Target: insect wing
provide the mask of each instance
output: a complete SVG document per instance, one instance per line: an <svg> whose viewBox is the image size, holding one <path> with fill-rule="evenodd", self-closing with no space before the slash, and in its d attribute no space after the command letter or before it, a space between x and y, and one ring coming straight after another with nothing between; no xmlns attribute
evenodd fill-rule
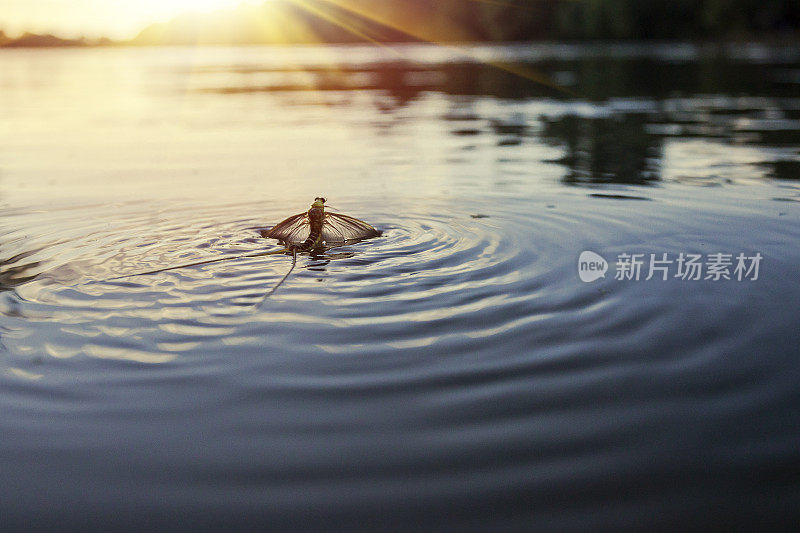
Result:
<svg viewBox="0 0 800 533"><path fill-rule="evenodd" d="M310 233L310 224L308 218L307 213L301 213L290 217L279 223L263 235L268 238L274 238L287 243L302 242L306 240Z"/></svg>
<svg viewBox="0 0 800 533"><path fill-rule="evenodd" d="M354 240L364 239L378 236L382 233L372 226L358 219L345 215L334 213L327 213L322 228L322 240L328 243L344 242Z"/></svg>

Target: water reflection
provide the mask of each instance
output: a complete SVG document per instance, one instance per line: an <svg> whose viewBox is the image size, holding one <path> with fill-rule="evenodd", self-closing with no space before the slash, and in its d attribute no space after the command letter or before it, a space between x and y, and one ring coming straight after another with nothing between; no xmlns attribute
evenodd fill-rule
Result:
<svg viewBox="0 0 800 533"><path fill-rule="evenodd" d="M800 180L800 160L778 160L774 161L761 163L768 169L768 176L774 179L783 180Z"/></svg>
<svg viewBox="0 0 800 533"><path fill-rule="evenodd" d="M737 55L735 50L711 47L704 49L689 46L686 54L663 58L660 49L577 46L552 49L541 45L528 45L517 47L467 47L445 50L444 54L431 54L429 48L413 46L398 47L390 51L373 50L365 56L363 49L349 55L344 49L332 54L280 57L270 56L268 61L260 61L255 57L232 65L214 64L197 66L192 72L195 90L223 93L273 92L297 90L335 91L350 90L380 90L396 96L402 101L411 102L421 93L434 91L454 96L489 96L512 100L549 97L568 99L577 97L600 103L618 97L664 99L682 95L718 95L755 96L768 94L776 98L795 97L796 80L783 74L800 59L783 49L776 49L755 62Z"/></svg>
<svg viewBox="0 0 800 533"><path fill-rule="evenodd" d="M567 184L578 184L587 183L598 184L611 183L644 185L659 179L659 162L661 155L661 140L657 137L646 133L646 118L639 115L621 115L608 118L586 118L570 115L558 118L549 119L544 116L542 136L546 141L564 147L566 154L558 161L570 169L562 181Z"/></svg>
<svg viewBox="0 0 800 533"><path fill-rule="evenodd" d="M796 96L796 83L783 74L799 57L782 49L748 54L748 49L682 46L673 54L664 54L662 48L642 49L610 46L549 48L545 46L520 47L501 48L468 49L441 57L420 52L420 47L408 46L382 56L371 55L368 60L352 61L343 53L319 62L306 55L298 65L254 62L232 66L210 65L195 70L194 89L215 94L270 94L293 101L292 93L311 92L324 100L351 109L361 103L339 95L372 93L372 105L393 119L374 123L382 135L409 113L404 109L422 105L432 92L447 96L454 108L438 117L454 125L449 131L454 136L468 138L491 132L497 147L522 146L531 135L565 151L556 161L567 168L561 183L570 185L591 184L649 185L661 179L665 146L669 139L700 138L766 148L764 159L750 162L767 168L764 176L785 180L798 178L796 145L800 144L800 100ZM488 98L517 103L520 109L535 101L544 113L525 114L518 111L504 117L488 115L473 105ZM307 106L307 99L295 102Z"/></svg>
<svg viewBox="0 0 800 533"><path fill-rule="evenodd" d="M38 252L36 251L27 251L5 259L0 260L0 291L10 290L17 286L33 280L37 277L38 267L42 264L38 261L32 261L24 262L22 261Z"/></svg>
<svg viewBox="0 0 800 533"><path fill-rule="evenodd" d="M228 71L229 77L242 83L234 85L218 85L214 83L222 74L217 68L197 90L204 92L226 94L297 91L323 91L380 90L391 96L402 105L407 105L426 92L435 91L455 96L494 96L508 99L553 96L563 93L559 89L545 86L539 82L522 77L516 72L521 65L509 64L486 65L479 63L461 63L437 65L433 67L410 62L388 62L364 66L354 65L314 66L276 70L268 66Z"/></svg>

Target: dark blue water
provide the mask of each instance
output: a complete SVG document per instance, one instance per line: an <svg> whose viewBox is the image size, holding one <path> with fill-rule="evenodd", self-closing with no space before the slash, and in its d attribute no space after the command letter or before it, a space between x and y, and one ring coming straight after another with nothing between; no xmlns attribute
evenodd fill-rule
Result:
<svg viewBox="0 0 800 533"><path fill-rule="evenodd" d="M795 50L750 46L702 48L687 45L594 47L549 45L450 49L411 45L391 50L354 47L4 51L0 56L0 346L0 522L19 528L225 528L515 529L790 528L800 520L800 285L800 58ZM298 257L293 275L266 301L264 296L292 266L289 256L252 257L114 280L109 278L181 264L279 249L260 231L306 208L320 194L338 211L363 219L384 231L381 237ZM605 277L584 283L579 276L579 255L592 250L607 262ZM698 255L701 279L682 279L678 262ZM624 279L624 258L642 253L640 279ZM751 268L758 255L758 271L736 271L739 253ZM648 268L665 258L666 277ZM729 262L713 275L716 253Z"/></svg>

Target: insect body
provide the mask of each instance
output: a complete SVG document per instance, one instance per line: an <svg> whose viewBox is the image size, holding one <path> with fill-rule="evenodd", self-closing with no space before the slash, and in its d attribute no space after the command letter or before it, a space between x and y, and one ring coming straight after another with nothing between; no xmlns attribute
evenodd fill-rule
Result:
<svg viewBox="0 0 800 533"><path fill-rule="evenodd" d="M323 244L342 244L353 241L380 236L381 232L365 222L349 216L325 211L325 198L317 197L307 212L292 216L279 223L267 232L263 233L263 237L279 239L288 249L300 251L309 251Z"/></svg>
<svg viewBox="0 0 800 533"><path fill-rule="evenodd" d="M312 249L318 245L322 235L322 229L324 222L325 215L324 210L324 205L325 199L317 197L307 213L309 221L309 235L301 246L303 250Z"/></svg>

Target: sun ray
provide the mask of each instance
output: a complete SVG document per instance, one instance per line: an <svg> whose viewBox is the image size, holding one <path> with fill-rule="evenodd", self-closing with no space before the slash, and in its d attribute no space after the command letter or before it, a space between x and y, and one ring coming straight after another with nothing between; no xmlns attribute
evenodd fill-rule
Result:
<svg viewBox="0 0 800 533"><path fill-rule="evenodd" d="M525 10L529 10L533 9L530 6L522 4L500 0L467 0L471 2L491 5L495 5L503 7L508 7Z"/></svg>
<svg viewBox="0 0 800 533"><path fill-rule="evenodd" d="M351 0L317 0L321 2L331 4L354 14L408 35L416 39L440 46L466 58L497 68L546 87L574 96L574 92L556 83L544 74L532 68L521 65L504 63L484 60L471 50L465 47L456 45L449 41L462 42L469 42L473 40L469 34L459 28L448 28L451 33L446 39L441 39L423 25L415 29L407 27L393 20L389 16L369 11L358 6ZM296 3L301 2L307 3L308 0L291 0ZM475 1L488 1L486 0L471 0Z"/></svg>
<svg viewBox="0 0 800 533"><path fill-rule="evenodd" d="M291 0L297 5L308 12L323 19L333 23L358 37L378 46L382 47L391 51L399 56L401 56L394 48L390 47L365 33L352 25L331 13L324 11L318 7L313 5L306 0Z"/></svg>

